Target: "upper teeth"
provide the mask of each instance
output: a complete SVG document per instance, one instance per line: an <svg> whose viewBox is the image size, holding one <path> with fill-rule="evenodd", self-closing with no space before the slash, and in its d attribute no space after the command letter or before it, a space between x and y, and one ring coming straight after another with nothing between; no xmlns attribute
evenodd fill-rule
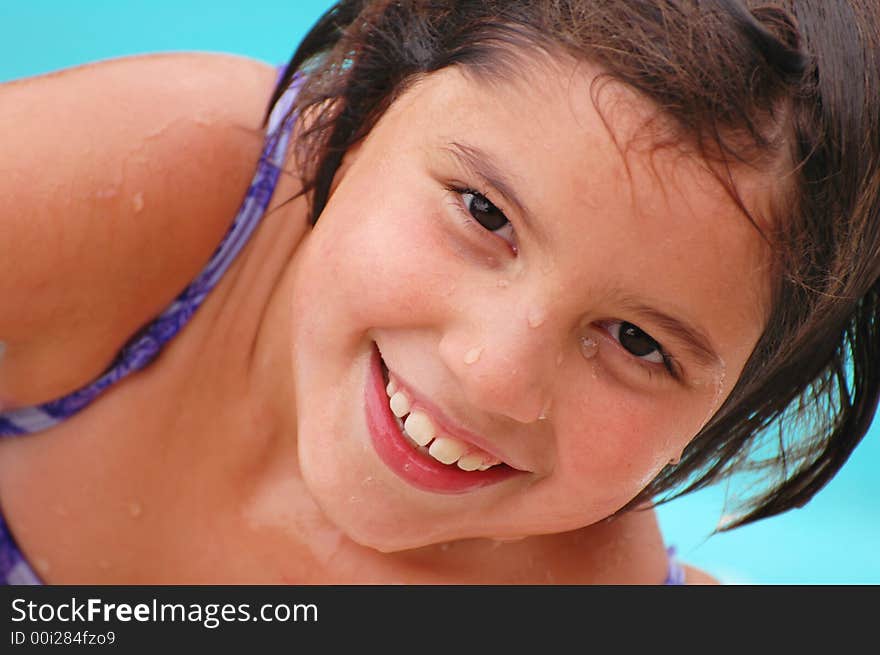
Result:
<svg viewBox="0 0 880 655"><path fill-rule="evenodd" d="M415 442L421 446L427 446L436 436L436 432L432 423L426 414L419 411L412 411L406 418L404 422L404 427L407 433Z"/></svg>
<svg viewBox="0 0 880 655"><path fill-rule="evenodd" d="M464 471L484 470L501 462L487 453L475 449L467 443L448 436L438 436L437 430L429 416L421 410L411 410L412 404L409 398L402 390L398 390L394 381L390 381L386 389L391 410L398 419L406 417L404 422L399 421L403 433L418 445L424 447L430 445L426 452L433 458L447 465L455 464Z"/></svg>

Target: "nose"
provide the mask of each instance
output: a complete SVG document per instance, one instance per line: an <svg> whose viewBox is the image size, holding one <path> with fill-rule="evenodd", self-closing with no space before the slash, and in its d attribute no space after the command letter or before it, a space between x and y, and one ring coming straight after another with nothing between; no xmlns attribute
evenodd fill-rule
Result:
<svg viewBox="0 0 880 655"><path fill-rule="evenodd" d="M525 311L510 311L509 307L493 311L484 306L473 316L461 320L444 333L439 345L441 359L455 377L466 400L475 408L523 423L531 423L544 417L547 412L559 346L547 311L536 305Z"/></svg>

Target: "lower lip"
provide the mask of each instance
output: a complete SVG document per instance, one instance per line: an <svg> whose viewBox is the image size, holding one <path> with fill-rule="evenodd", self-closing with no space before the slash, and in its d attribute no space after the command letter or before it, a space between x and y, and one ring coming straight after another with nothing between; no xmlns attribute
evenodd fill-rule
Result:
<svg viewBox="0 0 880 655"><path fill-rule="evenodd" d="M502 463L485 471L466 472L453 465L446 465L419 451L401 431L390 408L383 378L379 350L374 346L365 390L366 402L366 418L373 445L381 460L399 477L413 486L426 491L449 494L464 493L503 481L519 472Z"/></svg>

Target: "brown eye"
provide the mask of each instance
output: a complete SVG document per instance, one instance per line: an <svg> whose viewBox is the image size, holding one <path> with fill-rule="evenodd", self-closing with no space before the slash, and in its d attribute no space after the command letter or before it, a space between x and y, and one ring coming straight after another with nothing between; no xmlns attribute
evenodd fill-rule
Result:
<svg viewBox="0 0 880 655"><path fill-rule="evenodd" d="M611 324L609 330L627 352L637 357L659 364L664 363L664 359L662 349L656 341L636 325L626 322Z"/></svg>
<svg viewBox="0 0 880 655"><path fill-rule="evenodd" d="M473 191L466 191L461 194L462 199L470 215L483 227L487 230L493 232L501 229L509 223L508 219L504 216L503 212L499 209L483 195Z"/></svg>

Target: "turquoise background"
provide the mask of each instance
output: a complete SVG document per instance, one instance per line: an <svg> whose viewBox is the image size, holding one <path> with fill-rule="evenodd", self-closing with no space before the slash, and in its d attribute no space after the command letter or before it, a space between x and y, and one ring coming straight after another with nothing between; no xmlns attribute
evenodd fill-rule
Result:
<svg viewBox="0 0 880 655"><path fill-rule="evenodd" d="M286 62L300 39L329 3L324 1L243 1L97 0L33 0L29 2L2 1L0 8L0 82L104 58L147 52L188 50L239 53L274 63ZM702 567L727 583L790 584L880 583L880 475L876 472L880 457L880 424L876 420L872 430L842 471L807 507L725 534L707 537L723 513L723 488L704 491L662 507L658 513L668 542L677 545L681 558Z"/></svg>

